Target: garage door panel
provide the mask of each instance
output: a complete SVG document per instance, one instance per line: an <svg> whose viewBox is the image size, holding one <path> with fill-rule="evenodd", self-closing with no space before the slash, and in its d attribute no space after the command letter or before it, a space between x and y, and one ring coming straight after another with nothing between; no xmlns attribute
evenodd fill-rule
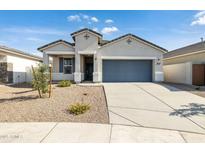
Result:
<svg viewBox="0 0 205 154"><path fill-rule="evenodd" d="M152 61L150 60L103 60L103 82L148 82L152 81Z"/></svg>

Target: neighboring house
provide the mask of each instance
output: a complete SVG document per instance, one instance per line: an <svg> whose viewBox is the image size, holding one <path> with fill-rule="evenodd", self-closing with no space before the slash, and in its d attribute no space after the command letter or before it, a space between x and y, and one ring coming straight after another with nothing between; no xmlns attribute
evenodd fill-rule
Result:
<svg viewBox="0 0 205 154"><path fill-rule="evenodd" d="M30 82L32 79L32 75L31 68L32 64L34 67L40 62L42 62L42 58L32 55L31 55L15 49L6 47L4 46L0 46L0 83L13 83Z"/></svg>
<svg viewBox="0 0 205 154"><path fill-rule="evenodd" d="M37 49L43 52L43 61L45 64L49 64L49 57L52 57L53 61L53 80L73 80L78 83L83 81L104 82L142 82L163 81L163 72L162 61L163 53L167 53L167 50L143 39L131 34L128 34L117 38L110 41L104 40L102 35L92 30L86 28L73 33L71 35L75 43L70 43L64 40L60 40L50 43Z"/></svg>
<svg viewBox="0 0 205 154"><path fill-rule="evenodd" d="M178 49L169 52L165 54L164 55L163 64L164 62L164 67L165 81L170 82L176 83L180 83L192 85L205 85L205 77L204 79L205 71L205 64L205 41L200 41L202 42L197 43Z"/></svg>

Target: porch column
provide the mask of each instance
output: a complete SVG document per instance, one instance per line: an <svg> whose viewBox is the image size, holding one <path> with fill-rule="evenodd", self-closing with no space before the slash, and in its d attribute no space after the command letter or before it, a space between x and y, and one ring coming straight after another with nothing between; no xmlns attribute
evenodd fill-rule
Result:
<svg viewBox="0 0 205 154"><path fill-rule="evenodd" d="M81 71L80 66L81 66L80 62L81 62L80 58L80 54L75 54L75 67L74 80L76 83L80 83L82 81L81 76Z"/></svg>
<svg viewBox="0 0 205 154"><path fill-rule="evenodd" d="M164 79L163 67L161 66L163 66L162 62L163 64L162 57L158 58L160 59L154 59L153 62L153 81L157 82L161 82L165 80Z"/></svg>
<svg viewBox="0 0 205 154"><path fill-rule="evenodd" d="M44 52L43 53L43 63L47 65L49 65L49 55Z"/></svg>
<svg viewBox="0 0 205 154"><path fill-rule="evenodd" d="M97 53L93 55L94 59L94 64L93 62L94 66L93 77L93 82L102 82L102 76L101 78L102 74L100 71L100 68L99 70L101 60L99 55Z"/></svg>

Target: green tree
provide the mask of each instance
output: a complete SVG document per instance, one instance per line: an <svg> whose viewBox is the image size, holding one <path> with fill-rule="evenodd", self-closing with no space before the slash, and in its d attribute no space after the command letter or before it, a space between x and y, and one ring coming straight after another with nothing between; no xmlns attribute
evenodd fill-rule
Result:
<svg viewBox="0 0 205 154"><path fill-rule="evenodd" d="M33 69L33 77L32 84L35 89L38 90L39 93L39 97L43 97L41 96L46 94L47 93L48 93L49 77L49 67L46 65L41 63L37 65L39 66Z"/></svg>

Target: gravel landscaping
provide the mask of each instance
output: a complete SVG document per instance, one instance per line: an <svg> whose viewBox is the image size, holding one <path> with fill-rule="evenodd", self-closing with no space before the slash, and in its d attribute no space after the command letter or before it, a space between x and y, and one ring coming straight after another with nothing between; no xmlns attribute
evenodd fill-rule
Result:
<svg viewBox="0 0 205 154"><path fill-rule="evenodd" d="M52 98L39 98L37 91L33 91L31 88L26 85L20 85L15 87L0 85L0 122L77 122L100 123L109 123L107 107L104 91L102 86L84 86L72 85L71 87L67 87L61 88L54 85L53 86ZM75 103L83 103L89 103L91 107L89 111L81 115L76 116L71 114L67 111L69 105Z"/></svg>

